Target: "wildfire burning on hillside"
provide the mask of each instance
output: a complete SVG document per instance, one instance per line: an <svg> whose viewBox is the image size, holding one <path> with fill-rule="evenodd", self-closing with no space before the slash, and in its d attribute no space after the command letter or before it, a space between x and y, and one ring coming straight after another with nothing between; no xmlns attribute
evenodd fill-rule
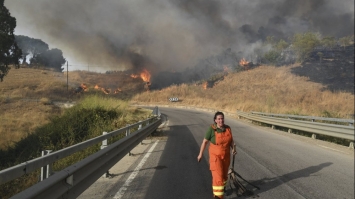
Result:
<svg viewBox="0 0 355 199"><path fill-rule="evenodd" d="M111 93L111 89L108 89L101 87L97 85L95 85L94 89L95 87L95 89L103 91L105 94L110 94Z"/></svg>
<svg viewBox="0 0 355 199"><path fill-rule="evenodd" d="M118 94L120 92L121 92L123 91L119 88L115 89L112 93L110 88L105 88L98 86L100 85L95 85L95 87L94 88L98 90L100 90L106 94L111 94L109 93Z"/></svg>
<svg viewBox="0 0 355 199"><path fill-rule="evenodd" d="M229 73L229 68L227 66L223 66L224 70L222 70L226 73Z"/></svg>
<svg viewBox="0 0 355 199"><path fill-rule="evenodd" d="M117 94L122 91L121 89L117 88L114 92L114 94Z"/></svg>
<svg viewBox="0 0 355 199"><path fill-rule="evenodd" d="M249 62L244 58L242 58L239 63L241 66L248 66L249 64Z"/></svg>
<svg viewBox="0 0 355 199"><path fill-rule="evenodd" d="M140 73L139 75L135 74L133 74L129 75L133 78L137 78L140 77L144 82L144 89L147 91L151 90L150 89L151 83L150 81L151 75L147 69L143 69Z"/></svg>
<svg viewBox="0 0 355 199"><path fill-rule="evenodd" d="M147 69L143 69L141 73L139 75L135 74L133 74L129 75L133 78L137 78L139 77L145 82L150 82L151 75Z"/></svg>
<svg viewBox="0 0 355 199"><path fill-rule="evenodd" d="M68 0L58 1L40 0L34 4L29 1L12 0L5 3L12 15L18 22L18 35L24 35L29 34L36 39L51 41L50 46L57 46L67 56L65 60L70 60L74 70L85 70L90 67L92 71L96 70L102 72L108 70L125 71L124 75L129 79L136 78L134 83L140 83L140 78L145 82L152 82L151 89L160 89L175 84L198 82L207 79L216 74L222 72L224 66L228 66L229 72L250 69L263 61L262 57L264 53L268 52L270 45L265 45L269 36L275 42L283 40L287 43L293 42L286 38L293 38L297 33L308 32L336 38L354 34L354 2L349 0L339 2L328 0L311 1L303 0L299 1L291 0L265 1L212 1L143 1L138 5L133 1L102 1L98 7L97 2L81 0L73 1ZM126 82L121 84L96 82L91 85L98 83L113 90L119 85L125 91ZM284 57L293 60L294 55ZM77 12L76 7L80 7L82 12ZM243 56L248 58L249 62L244 59L240 60ZM154 25L148 23L154 18ZM140 13L141 17L137 17L137 9ZM169 16L165 13L175 13ZM160 11L164 6L164 12ZM40 12L44 10L49 12Z"/></svg>
<svg viewBox="0 0 355 199"><path fill-rule="evenodd" d="M75 88L74 93L80 93L84 91L88 91L88 88L86 84L82 83L79 87Z"/></svg>
<svg viewBox="0 0 355 199"><path fill-rule="evenodd" d="M203 89L205 89L206 91L208 83L207 81L202 84Z"/></svg>
<svg viewBox="0 0 355 199"><path fill-rule="evenodd" d="M88 91L88 88L86 84L82 83L80 87L85 91Z"/></svg>
<svg viewBox="0 0 355 199"><path fill-rule="evenodd" d="M143 81L148 82L150 82L151 74L145 69L141 72L140 77L141 77Z"/></svg>

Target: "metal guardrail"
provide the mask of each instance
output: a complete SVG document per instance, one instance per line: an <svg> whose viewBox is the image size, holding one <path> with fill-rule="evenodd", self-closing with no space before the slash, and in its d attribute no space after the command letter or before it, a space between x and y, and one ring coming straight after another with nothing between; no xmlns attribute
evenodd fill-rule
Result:
<svg viewBox="0 0 355 199"><path fill-rule="evenodd" d="M289 132L292 132L292 129L297 130L313 133L312 138L316 138L316 134L325 135L338 138L346 139L352 141L349 147L354 148L354 126L339 125L315 122L296 120L281 118L264 116L252 113L248 113L237 111L237 115L251 120L269 124L274 128L274 126L279 126L289 128Z"/></svg>
<svg viewBox="0 0 355 199"><path fill-rule="evenodd" d="M70 166L56 173L50 177L17 194L11 198L75 198L107 171L134 148L138 144L146 137L157 129L161 123L161 119L158 117L154 117L149 119L136 123L94 138L66 148L12 167L0 171L0 184L4 183L17 178L23 175L31 172L88 147L130 130L130 129L146 123L147 125L97 152L89 156L81 161Z"/></svg>
<svg viewBox="0 0 355 199"><path fill-rule="evenodd" d="M160 117L161 115L161 114L158 107L157 106L153 109L152 114L157 116Z"/></svg>
<svg viewBox="0 0 355 199"><path fill-rule="evenodd" d="M314 121L327 121L343 123L348 123L350 127L354 125L354 120L349 119L331 118L322 117L308 116L291 115L285 114L276 114L270 113L254 112L250 112L253 114L267 116L276 117L289 118L304 119Z"/></svg>

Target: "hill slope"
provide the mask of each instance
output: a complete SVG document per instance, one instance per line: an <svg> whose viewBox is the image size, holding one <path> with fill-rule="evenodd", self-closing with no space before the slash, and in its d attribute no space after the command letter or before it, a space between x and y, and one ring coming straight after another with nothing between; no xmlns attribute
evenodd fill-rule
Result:
<svg viewBox="0 0 355 199"><path fill-rule="evenodd" d="M214 81L210 81L205 84L185 84L169 86L160 90L153 90L147 93L144 87L145 83L140 78L133 78L123 72L117 72L110 74L104 74L82 71L73 71L68 74L28 68L12 69L0 85L0 133L3 143L10 144L31 132L35 128L47 122L49 117L61 113L61 109L52 102L59 101L76 101L88 94L102 95L131 101L133 103L172 104L168 99L172 97L178 97L179 101L174 104L210 108L233 112L237 110L321 116L329 117L352 118L354 113L354 94L350 91L336 91L329 89L329 85L313 82L315 78L295 75L295 71L309 69L319 65L307 66L295 65L284 67L261 66L251 70L235 73L222 74ZM83 84L87 85L87 91L74 92ZM110 90L110 94L106 95L101 89L95 89L96 86ZM113 91L117 88L121 89L116 95ZM208 83L209 87L203 86Z"/></svg>
<svg viewBox="0 0 355 199"><path fill-rule="evenodd" d="M344 47L340 47L329 50L330 49L323 49L315 50L307 61L298 67L292 68L292 73L297 75L309 77L310 81L321 83L325 88L334 92L341 91L349 92L354 94L354 45Z"/></svg>
<svg viewBox="0 0 355 199"><path fill-rule="evenodd" d="M309 77L303 77L292 74L292 70L302 66L298 65L293 66L282 67L262 66L254 69L236 73L230 73L211 88L204 89L202 85L191 85L183 84L179 86L171 86L161 90L138 94L131 100L140 103L156 103L169 104L168 98L174 97L178 97L180 101L175 104L212 108L233 112L237 110L295 114L309 115L331 117L337 117L348 118L353 116L354 112L354 95L350 92L341 91L335 92L326 89L328 88L320 83L311 82Z"/></svg>
<svg viewBox="0 0 355 199"><path fill-rule="evenodd" d="M28 68L22 68L18 69L11 69L9 73L0 84L0 135L2 139L0 141L0 146L4 148L23 137L32 132L34 128L42 125L48 122L49 117L56 115L61 114L61 108L55 105L58 102L76 101L81 99L84 95L92 94L110 96L120 99L129 99L138 92L144 91L143 81L139 79L134 79L123 73L107 74L94 73L82 71L77 71L69 72L67 85L67 74L53 71ZM99 85L101 88L112 89L111 93L107 95L100 89L94 89L95 85ZM76 93L75 90L82 84L87 85L87 91L82 90ZM113 91L119 87L120 91L115 95Z"/></svg>

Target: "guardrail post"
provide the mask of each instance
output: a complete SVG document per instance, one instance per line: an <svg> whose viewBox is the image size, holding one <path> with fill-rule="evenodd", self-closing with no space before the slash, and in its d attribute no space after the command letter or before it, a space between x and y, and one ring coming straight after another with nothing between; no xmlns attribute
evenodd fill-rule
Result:
<svg viewBox="0 0 355 199"><path fill-rule="evenodd" d="M100 149L103 149L107 147L107 139L106 139L102 141L102 146L101 144ZM105 175L104 173L102 177L106 178L109 177L109 171L106 171ZM107 132L103 132L103 135L107 134Z"/></svg>
<svg viewBox="0 0 355 199"><path fill-rule="evenodd" d="M142 124L139 124L138 129L138 130L142 129ZM143 144L143 140L142 139L141 144ZM143 121L138 121L141 122Z"/></svg>
<svg viewBox="0 0 355 199"><path fill-rule="evenodd" d="M107 139L106 139L102 141L102 145L101 145L100 149L105 149L103 148L107 147ZM107 132L103 132L103 135L107 134Z"/></svg>
<svg viewBox="0 0 355 199"><path fill-rule="evenodd" d="M129 136L130 134L130 128L127 128L126 131L126 136ZM130 150L128 154L129 154L130 157L132 155ZM126 127L130 125L128 124L127 124Z"/></svg>
<svg viewBox="0 0 355 199"><path fill-rule="evenodd" d="M52 165L49 164L43 167L41 167L41 177L40 181L42 181L47 178L52 174ZM44 150L46 151L42 151L42 156L48 155L52 150Z"/></svg>
<svg viewBox="0 0 355 199"><path fill-rule="evenodd" d="M312 134L312 138L315 139L316 139L317 134L316 136L316 134Z"/></svg>
<svg viewBox="0 0 355 199"><path fill-rule="evenodd" d="M354 142L350 142L349 148L355 149L354 148Z"/></svg>
<svg viewBox="0 0 355 199"><path fill-rule="evenodd" d="M66 183L72 186L74 185L74 180L73 175L70 176L66 178Z"/></svg>

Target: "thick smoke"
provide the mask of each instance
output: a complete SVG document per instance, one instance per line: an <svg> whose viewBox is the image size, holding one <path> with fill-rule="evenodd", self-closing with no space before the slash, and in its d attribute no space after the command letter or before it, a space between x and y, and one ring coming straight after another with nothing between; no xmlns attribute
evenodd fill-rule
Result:
<svg viewBox="0 0 355 199"><path fill-rule="evenodd" d="M26 1L18 0L6 0L5 5L17 20L17 25L16 33L40 39L52 46L63 50L65 57L82 64L95 65L103 71L147 68L152 72L163 71L178 71L195 65L201 59L221 52L229 48L237 52L252 52L251 48L257 45L268 36L272 35L278 38L287 38L293 34L308 31L316 31L325 36L333 36L340 37L354 34L354 0L341 0L337 1L327 0L237 0L212 0L208 1L202 0L134 0L102 0L63 0L59 1L47 0Z"/></svg>

